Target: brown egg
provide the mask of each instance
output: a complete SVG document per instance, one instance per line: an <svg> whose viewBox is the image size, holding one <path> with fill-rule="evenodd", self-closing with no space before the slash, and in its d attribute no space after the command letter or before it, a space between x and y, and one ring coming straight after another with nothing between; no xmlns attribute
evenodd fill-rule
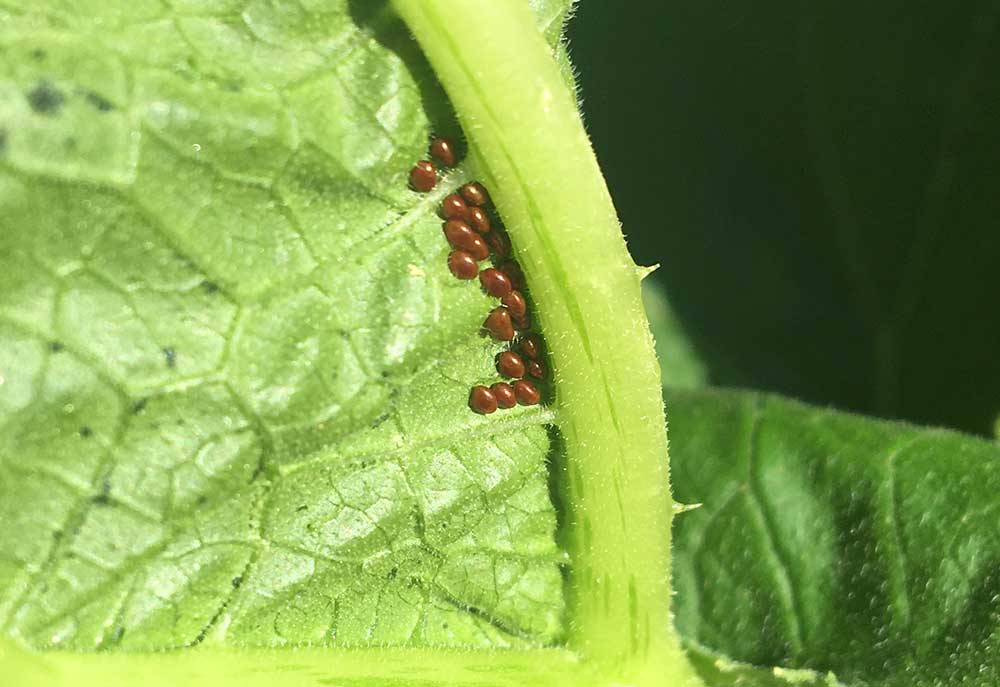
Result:
<svg viewBox="0 0 1000 687"><path fill-rule="evenodd" d="M507 258L511 256L512 247L509 238L503 230L495 228L485 235L485 239L492 252L500 258Z"/></svg>
<svg viewBox="0 0 1000 687"><path fill-rule="evenodd" d="M540 393L532 382L524 380L519 380L513 383L513 386L517 402L521 405L528 406L540 403Z"/></svg>
<svg viewBox="0 0 1000 687"><path fill-rule="evenodd" d="M516 395L512 386L505 382L498 382L490 386L490 391L494 394L498 407L502 409L506 409L513 408L516 404Z"/></svg>
<svg viewBox="0 0 1000 687"><path fill-rule="evenodd" d="M468 210L468 207L464 200L457 194L450 194L443 199L439 210L440 216L445 219L464 219L465 215Z"/></svg>
<svg viewBox="0 0 1000 687"><path fill-rule="evenodd" d="M489 232L491 227L490 221L485 211L477 207L469 207L465 214L465 219L475 231L481 234L485 234Z"/></svg>
<svg viewBox="0 0 1000 687"><path fill-rule="evenodd" d="M465 199L467 203L473 206L483 206L488 202L489 198L485 188L477 182L471 182L462 186L460 190L461 195Z"/></svg>
<svg viewBox="0 0 1000 687"><path fill-rule="evenodd" d="M436 168L430 161L422 160L416 163L410 172L410 181L411 185L416 191L423 192L428 192L436 186L437 181Z"/></svg>
<svg viewBox="0 0 1000 687"><path fill-rule="evenodd" d="M513 317L523 317L527 311L527 305L523 296L519 291L511 290L507 295L502 297L501 302L510 312Z"/></svg>
<svg viewBox="0 0 1000 687"><path fill-rule="evenodd" d="M491 311L484 322L483 326L490 334L494 339L502 341L511 341L514 337L514 329L508 310L502 306L498 306Z"/></svg>
<svg viewBox="0 0 1000 687"><path fill-rule="evenodd" d="M448 242L454 247L470 254L476 261L488 258L489 251L482 237L472 231L464 221L452 219L444 223L443 231Z"/></svg>
<svg viewBox="0 0 1000 687"><path fill-rule="evenodd" d="M459 279L466 280L474 279L478 273L478 262L467 252L459 250L455 250L450 253L448 257L448 266L453 275Z"/></svg>
<svg viewBox="0 0 1000 687"><path fill-rule="evenodd" d="M496 365L497 371L503 376L507 378L517 379L521 378L525 375L526 367L524 362L518 354L511 351L504 351L497 356Z"/></svg>
<svg viewBox="0 0 1000 687"><path fill-rule="evenodd" d="M542 353L542 340L537 334L527 334L520 340L520 349L523 355L528 358L534 360L540 360Z"/></svg>
<svg viewBox="0 0 1000 687"><path fill-rule="evenodd" d="M544 380L547 375L547 371L543 362L539 360L528 360L525 366L527 374L532 377L538 380Z"/></svg>
<svg viewBox="0 0 1000 687"><path fill-rule="evenodd" d="M523 272L517 262L510 260L505 260L499 267L511 280L514 289L523 291L526 285Z"/></svg>
<svg viewBox="0 0 1000 687"><path fill-rule="evenodd" d="M531 318L529 313L525 312L521 317L513 317L511 318L514 325L517 330L523 332L529 330L531 327Z"/></svg>
<svg viewBox="0 0 1000 687"><path fill-rule="evenodd" d="M461 247L467 244L473 238L480 238L472 230L469 225L460 219L450 219L442 224L442 230L446 238L450 244L456 247Z"/></svg>
<svg viewBox="0 0 1000 687"><path fill-rule="evenodd" d="M497 398L491 390L485 386L479 385L474 387L470 390L469 401L469 407L475 412L481 414L489 414L495 412L498 406Z"/></svg>
<svg viewBox="0 0 1000 687"><path fill-rule="evenodd" d="M432 139L430 146L430 153L442 166L451 167L455 165L456 161L456 156L453 145L449 139L442 137L436 137Z"/></svg>
<svg viewBox="0 0 1000 687"><path fill-rule="evenodd" d="M502 272L494 268L488 268L479 273L479 279L484 290L490 295L497 298L502 298L512 292L512 287L510 279Z"/></svg>

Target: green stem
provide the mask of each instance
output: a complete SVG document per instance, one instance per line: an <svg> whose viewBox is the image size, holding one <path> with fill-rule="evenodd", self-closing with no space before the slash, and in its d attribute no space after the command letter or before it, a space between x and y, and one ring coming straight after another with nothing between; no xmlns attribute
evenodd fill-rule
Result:
<svg viewBox="0 0 1000 687"><path fill-rule="evenodd" d="M672 505L668 483L667 441L658 366L640 295L641 270L630 260L614 208L579 116L573 94L566 88L550 47L544 41L525 0L394 0L394 5L416 36L452 101L469 140L473 169L486 183L516 247L551 356L556 379L559 427L565 439L571 567L570 645L588 660L608 668L607 674L636 685L698 684L670 623L670 540Z"/></svg>
<svg viewBox="0 0 1000 687"><path fill-rule="evenodd" d="M0 684L15 687L172 687L294 687L325 685L440 685L450 687L480 687L486 682L497 687L564 687L606 687L607 682L591 673L569 651L552 649L521 651L482 652L436 649L370 648L353 650L322 647L311 648L243 649L209 646L154 653L135 654L123 652L79 653L59 651L28 653L0 639Z"/></svg>

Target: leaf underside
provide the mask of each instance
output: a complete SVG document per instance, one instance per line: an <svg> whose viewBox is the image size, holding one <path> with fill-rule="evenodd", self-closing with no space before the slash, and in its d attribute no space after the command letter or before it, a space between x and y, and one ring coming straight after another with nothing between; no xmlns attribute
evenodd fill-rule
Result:
<svg viewBox="0 0 1000 687"><path fill-rule="evenodd" d="M521 408L483 419L465 405L470 384L492 381L495 346L477 331L491 301L474 284L451 277L434 203L465 179L460 168L427 197L407 189L408 167L426 154L429 131L458 134L446 101L404 26L379 2L177 2L167 11L160 2L0 4L0 357L0 626L32 647L149 650L211 642L244 645L294 644L519 647L554 643L563 631L562 578L545 465L549 444L546 410ZM539 21L557 43L566 9L562 3L538 3Z"/></svg>

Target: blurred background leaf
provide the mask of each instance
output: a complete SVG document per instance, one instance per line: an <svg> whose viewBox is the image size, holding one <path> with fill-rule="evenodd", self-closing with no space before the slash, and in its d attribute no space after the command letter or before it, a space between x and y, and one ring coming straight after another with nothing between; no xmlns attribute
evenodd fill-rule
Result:
<svg viewBox="0 0 1000 687"><path fill-rule="evenodd" d="M860 417L754 392L671 389L665 394L670 415L672 483L678 501L704 505L680 516L674 526L675 620L684 640L728 658L758 666L835 672L838 681L829 685L881 687L994 687L1000 683L1000 562L1000 445L956 432ZM705 674L703 657L695 657L708 685L771 685L741 670L720 675Z"/></svg>
<svg viewBox="0 0 1000 687"><path fill-rule="evenodd" d="M704 387L707 383L707 370L683 325L678 318L668 300L662 285L647 277L642 286L642 298L654 338L657 357L661 362L664 387L682 389L692 389Z"/></svg>
<svg viewBox="0 0 1000 687"><path fill-rule="evenodd" d="M992 435L1000 406L1000 238L1000 34L1000 2L981 0L954 3L887 0L876 4L773 0L755 3L635 1L625 6L606 0L585 0L570 25L571 51L577 68L588 125L638 262L664 265L654 277L665 286L682 327L689 332L713 383L766 389L848 409Z"/></svg>

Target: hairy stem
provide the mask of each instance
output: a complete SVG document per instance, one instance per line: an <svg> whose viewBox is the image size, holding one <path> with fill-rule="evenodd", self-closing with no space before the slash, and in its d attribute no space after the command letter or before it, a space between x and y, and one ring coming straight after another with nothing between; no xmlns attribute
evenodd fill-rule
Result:
<svg viewBox="0 0 1000 687"><path fill-rule="evenodd" d="M0 684L18 687L176 687L296 687L323 685L438 685L450 687L480 687L486 682L495 687L564 687L606 687L607 683L588 671L568 651L548 649L527 651L482 652L435 649L375 648L356 650L319 647L242 649L212 646L139 654L125 652L79 653L61 651L28 653L0 638Z"/></svg>
<svg viewBox="0 0 1000 687"><path fill-rule="evenodd" d="M668 483L667 441L658 366L640 295L641 271L632 262L620 231L617 216L570 91L524 0L394 0L394 5L415 34L450 97L469 140L474 171L486 182L516 246L550 352L556 377L559 428L565 437L571 571L570 643L585 659L607 668L616 680L638 685L697 684L670 622L670 534L672 507Z"/></svg>

